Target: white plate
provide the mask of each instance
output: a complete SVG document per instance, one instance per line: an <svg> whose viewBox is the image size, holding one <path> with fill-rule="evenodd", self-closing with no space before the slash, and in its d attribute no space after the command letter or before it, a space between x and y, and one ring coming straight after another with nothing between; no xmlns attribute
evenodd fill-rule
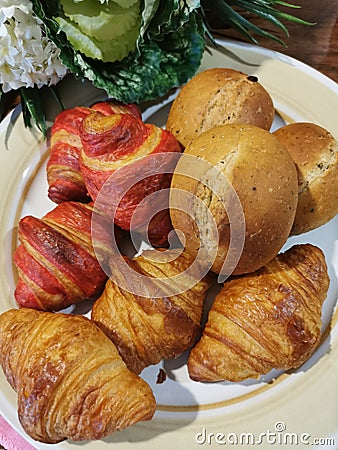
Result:
<svg viewBox="0 0 338 450"><path fill-rule="evenodd" d="M323 313L323 339L317 351L300 369L291 373L272 372L259 381L205 384L189 381L182 358L164 364L169 377L163 384L155 384L160 365L146 369L142 374L154 390L159 408L151 422L138 424L98 442L75 443L65 442L53 446L34 442L25 435L17 419L16 410L16 395L0 373L0 413L38 449L67 449L83 447L87 449L116 448L123 449L198 448L204 445L211 449L225 444L246 449L245 442L251 442L263 449L278 445L287 448L309 448L309 444L321 444L319 448L338 448L338 408L337 385L338 361L338 313L335 309L337 297L338 255L338 216L326 225L312 232L288 240L285 248L297 242L312 242L325 252L331 282ZM205 54L201 70L211 67L230 67L257 76L273 98L277 113L273 127L294 121L305 121L317 123L328 130L338 139L338 91L336 83L301 62L278 53L247 44L223 41L226 52L213 50ZM12 127L11 116L0 125L0 172L1 258L0 277L1 297L0 312L16 306L13 295L15 284L15 272L11 257L16 244L17 223L20 217L29 214L39 217L56 206L47 198L47 185L45 171L47 152L46 146L39 134L34 135L24 128L21 115ZM161 104L149 107L144 111L143 120L163 126L172 97ZM83 85L76 99L72 91L67 107L78 105L86 97L86 105L91 103L102 94Z"/></svg>

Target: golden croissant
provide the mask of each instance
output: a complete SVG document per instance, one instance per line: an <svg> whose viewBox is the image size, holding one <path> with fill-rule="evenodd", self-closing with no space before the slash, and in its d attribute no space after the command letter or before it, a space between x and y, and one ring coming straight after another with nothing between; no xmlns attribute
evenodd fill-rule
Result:
<svg viewBox="0 0 338 450"><path fill-rule="evenodd" d="M85 317L58 313L44 312L26 308L8 310L0 316L0 362L6 378L17 394L19 420L26 433L36 440L46 443L56 443L66 439L77 441L83 440L100 439L118 430L123 429L140 421L152 419L156 406L153 394L148 384L135 374L128 370L114 345L94 323Z"/></svg>
<svg viewBox="0 0 338 450"><path fill-rule="evenodd" d="M130 270L141 276L140 281L142 288L139 292L137 286L131 289L132 281L128 271L119 271L111 265L112 276L107 282L102 295L94 304L91 315L92 320L108 335L117 347L128 368L136 373L140 373L147 366L158 363L162 359L167 359L180 355L192 345L200 329L204 301L210 284L210 277L201 275L202 267L197 267L195 274L188 272L193 260L187 253L171 250L164 253L162 262L158 253L164 249L147 251L132 260L126 258ZM159 278L163 278L169 281L167 285L161 286Z"/></svg>
<svg viewBox="0 0 338 450"><path fill-rule="evenodd" d="M201 338L191 352L188 361L188 370L191 378L196 381L241 381L248 378L256 378L274 369L289 369L298 367L306 361L314 351L321 337L321 310L329 285L329 278L323 253L318 247L308 244L294 246L283 254L278 255L268 264L256 272L227 281L217 296L209 312L208 319Z"/></svg>

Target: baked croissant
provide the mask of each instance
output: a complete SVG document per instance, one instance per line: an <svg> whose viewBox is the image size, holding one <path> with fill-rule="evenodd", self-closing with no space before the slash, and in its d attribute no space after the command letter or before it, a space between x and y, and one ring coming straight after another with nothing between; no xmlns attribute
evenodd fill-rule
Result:
<svg viewBox="0 0 338 450"><path fill-rule="evenodd" d="M129 114L104 116L97 113L87 116L82 122L80 134L83 147L80 154L80 165L87 189L92 199L99 202L99 209L111 217L118 226L127 231L143 232L147 229L150 242L154 245L161 246L167 244L167 236L172 227L168 209L170 180L181 149L178 142L171 133L151 124L145 124L139 119ZM138 215L134 214L139 205ZM159 195L156 197L150 195L155 193Z"/></svg>
<svg viewBox="0 0 338 450"><path fill-rule="evenodd" d="M129 269L123 271L111 265L112 277L108 280L104 291L99 299L94 303L91 314L91 318L110 338L117 347L128 368L138 374L146 367L153 364L157 364L160 360L175 357L181 354L192 345L200 329L204 301L210 284L210 279L202 274L202 267L198 267L195 273L188 273L193 261L188 254L172 250L162 253L164 259L160 259L162 250L150 250L131 260L126 258ZM136 282L134 286L129 270L142 277L136 277ZM164 278L169 282L165 285L161 285L160 278Z"/></svg>
<svg viewBox="0 0 338 450"><path fill-rule="evenodd" d="M25 432L35 440L46 443L56 443L66 439L77 441L92 439L100 439L116 431L121 430L140 421L152 419L156 406L153 394L147 383L126 368L115 346L93 322L82 316L38 311L28 308L10 310L0 315L0 360L2 368L8 381L17 394L19 420Z"/></svg>
<svg viewBox="0 0 338 450"><path fill-rule="evenodd" d="M74 202L63 202L50 211L41 219L30 216L23 217L19 223L19 237L20 243L14 254L14 261L18 269L19 278L14 295L19 306L27 306L33 308L52 311L60 310L81 300L96 298L101 292L108 277L99 263L92 244L91 225L93 214L93 205ZM111 252L110 241L110 223L103 216L96 214L97 229L95 239L95 249L98 255Z"/></svg>
<svg viewBox="0 0 338 450"><path fill-rule="evenodd" d="M87 192L80 169L78 160L81 147L82 146L79 134L79 127L85 117L95 111L99 111L104 115L129 113L141 118L140 109L135 104L123 105L111 102L99 102L90 108L84 107L77 107L65 110L57 115L51 130L50 149L50 155L47 165L47 179L49 187L48 192L49 198L56 203L60 203L66 201L77 201L85 203L91 200Z"/></svg>
<svg viewBox="0 0 338 450"><path fill-rule="evenodd" d="M298 367L306 361L314 351L321 336L321 308L329 286L329 279L323 253L318 247L308 244L294 246L283 254L278 255L268 264L256 272L225 282L224 286L216 297L209 313L207 322L200 340L192 350L188 360L188 370L191 378L196 381L241 381L250 377L256 378L274 369L289 369Z"/></svg>

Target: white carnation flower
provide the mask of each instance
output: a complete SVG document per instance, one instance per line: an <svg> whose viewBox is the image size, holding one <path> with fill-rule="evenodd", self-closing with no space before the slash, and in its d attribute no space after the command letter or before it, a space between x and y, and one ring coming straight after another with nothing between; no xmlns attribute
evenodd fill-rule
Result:
<svg viewBox="0 0 338 450"><path fill-rule="evenodd" d="M42 28L42 21L33 14L31 1L25 0L15 1L11 0L0 0L0 84L2 84L2 91L5 92L23 87L32 87L36 86L39 88L45 85L52 85L57 83L66 74L67 70L59 58L60 51L51 40L44 36Z"/></svg>

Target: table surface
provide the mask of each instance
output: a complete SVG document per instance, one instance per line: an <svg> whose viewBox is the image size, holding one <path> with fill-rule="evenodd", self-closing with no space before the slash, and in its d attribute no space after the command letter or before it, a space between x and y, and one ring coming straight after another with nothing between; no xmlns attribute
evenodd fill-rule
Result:
<svg viewBox="0 0 338 450"><path fill-rule="evenodd" d="M294 15L304 20L314 23L312 26L302 25L287 21L283 22L286 26L289 32L289 37L282 31L265 21L255 18L251 21L256 25L260 25L284 41L286 48L277 42L264 38L258 38L260 46L278 51L287 55L295 58L316 69L336 82L338 81L338 0L290 0L290 2L299 5L299 9L284 8L284 11ZM217 30L217 34L227 37L243 40L237 33L230 29L228 30Z"/></svg>

